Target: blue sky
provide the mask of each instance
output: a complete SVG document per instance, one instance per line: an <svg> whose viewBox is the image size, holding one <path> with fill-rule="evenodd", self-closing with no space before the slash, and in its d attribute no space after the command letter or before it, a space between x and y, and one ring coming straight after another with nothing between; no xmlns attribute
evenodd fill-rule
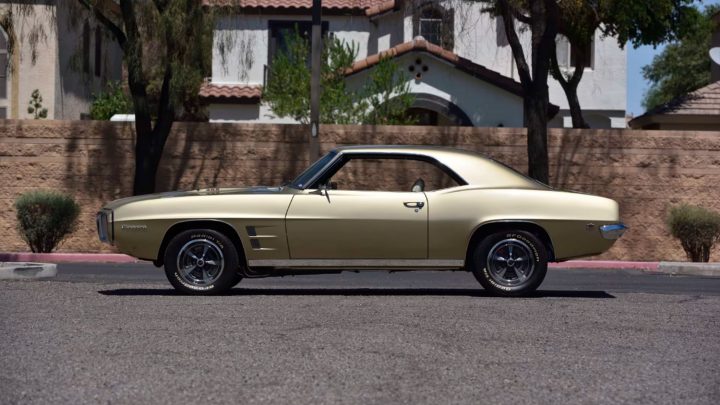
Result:
<svg viewBox="0 0 720 405"><path fill-rule="evenodd" d="M635 116L641 115L645 110L642 106L642 98L649 86L642 76L642 67L652 62L654 56L662 51L663 45L655 49L651 46L645 46L634 49L632 45L628 45L628 71L627 108L628 114L632 114ZM700 8L710 4L720 4L720 0L704 0L697 2Z"/></svg>

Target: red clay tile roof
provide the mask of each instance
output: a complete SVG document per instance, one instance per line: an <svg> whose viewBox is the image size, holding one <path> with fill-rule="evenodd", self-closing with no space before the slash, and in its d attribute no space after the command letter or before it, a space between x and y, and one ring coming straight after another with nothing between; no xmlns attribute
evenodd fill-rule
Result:
<svg viewBox="0 0 720 405"><path fill-rule="evenodd" d="M351 75L371 67L379 63L380 60L388 57L392 58L397 57L410 52L425 52L437 57L454 65L459 69L465 72L522 97L523 91L521 84L514 80L473 62L419 37L411 41L400 44L362 60L356 61L346 73L347 75Z"/></svg>
<svg viewBox="0 0 720 405"><path fill-rule="evenodd" d="M644 114L630 121L631 128L640 128L646 125L651 124L655 117L660 116L670 117L674 116L678 117L682 116L687 117L692 116L697 117L701 116L720 117L720 81L717 81L695 91L679 97L665 104L650 110Z"/></svg>
<svg viewBox="0 0 720 405"><path fill-rule="evenodd" d="M310 10L312 5L312 0L203 0L203 5L213 7L236 7L244 9L265 9L286 10L290 9L297 10ZM396 5L396 0L323 0L322 5L324 10L333 11L348 11L363 12L369 16L379 14L394 9Z"/></svg>
<svg viewBox="0 0 720 405"><path fill-rule="evenodd" d="M365 59L357 61L346 71L346 75L351 75L369 68L379 63L380 60L388 57L392 58L397 57L410 52L424 52L439 58L452 64L460 70L470 75L503 89L520 97L524 97L524 93L521 83L460 56L437 45L431 43L425 40L420 36L411 41L400 44L374 55L369 56ZM548 110L549 119L555 117L559 111L559 106L550 103Z"/></svg>
<svg viewBox="0 0 720 405"><path fill-rule="evenodd" d="M262 87L255 85L241 85L219 84L207 82L200 87L199 96L203 99L210 101L222 102L243 101L259 101L262 94Z"/></svg>

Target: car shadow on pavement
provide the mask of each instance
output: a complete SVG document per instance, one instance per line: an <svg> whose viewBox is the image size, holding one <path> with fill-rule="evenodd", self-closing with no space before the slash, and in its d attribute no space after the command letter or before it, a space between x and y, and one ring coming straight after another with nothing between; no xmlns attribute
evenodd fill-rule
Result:
<svg viewBox="0 0 720 405"><path fill-rule="evenodd" d="M503 298L483 290L473 289L420 288L296 288L291 289L285 288L236 288L218 296L348 296L459 296L497 298ZM616 297L604 291L574 291L552 290L540 290L521 298L568 298L601 299L615 298ZM173 289L157 288L124 288L122 289L104 290L98 291L101 295L112 296L180 296L187 295Z"/></svg>

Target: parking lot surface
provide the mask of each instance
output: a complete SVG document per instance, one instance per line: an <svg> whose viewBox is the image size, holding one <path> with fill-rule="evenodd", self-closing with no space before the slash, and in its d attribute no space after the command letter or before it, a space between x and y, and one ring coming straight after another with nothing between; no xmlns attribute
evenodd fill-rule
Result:
<svg viewBox="0 0 720 405"><path fill-rule="evenodd" d="M433 275L349 275L245 281L229 295L216 297L179 296L159 280L128 282L98 278L76 282L65 271L65 282L0 282L0 403L283 403L306 404L331 403L490 403L495 404L550 403L717 404L720 400L720 279L676 278L705 284L705 292L694 293L688 285L669 295L656 285L675 280L654 281L651 275L634 274L616 277L646 277L652 293L614 291L622 288L588 288L589 280L579 288L561 280L581 273L555 272L548 277L549 287L530 298L514 299L490 297L474 284L459 288L468 275L447 276L448 286ZM602 273L588 272L584 279L602 278Z"/></svg>

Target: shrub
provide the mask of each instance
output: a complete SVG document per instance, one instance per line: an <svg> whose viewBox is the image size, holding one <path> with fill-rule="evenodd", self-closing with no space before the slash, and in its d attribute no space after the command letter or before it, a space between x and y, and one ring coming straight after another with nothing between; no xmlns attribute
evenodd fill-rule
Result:
<svg viewBox="0 0 720 405"><path fill-rule="evenodd" d="M720 214L709 210L702 207L685 204L681 204L670 209L667 219L667 224L671 233L675 238L679 239L688 258L694 262L708 262L713 245L720 239Z"/></svg>
<svg viewBox="0 0 720 405"><path fill-rule="evenodd" d="M94 99L90 107L90 115L93 120L109 120L113 115L118 114L130 113L132 110L132 102L123 89L119 82L110 82L105 90L98 95L93 94Z"/></svg>
<svg viewBox="0 0 720 405"><path fill-rule="evenodd" d="M15 202L18 224L18 231L33 252L38 253L49 253L76 228L80 208L73 198L58 192L42 190L38 190L22 194Z"/></svg>
<svg viewBox="0 0 720 405"><path fill-rule="evenodd" d="M35 120L48 118L47 117L48 110L42 106L43 99L38 89L35 89L31 94L31 98L28 104L28 113L33 115L33 117Z"/></svg>

